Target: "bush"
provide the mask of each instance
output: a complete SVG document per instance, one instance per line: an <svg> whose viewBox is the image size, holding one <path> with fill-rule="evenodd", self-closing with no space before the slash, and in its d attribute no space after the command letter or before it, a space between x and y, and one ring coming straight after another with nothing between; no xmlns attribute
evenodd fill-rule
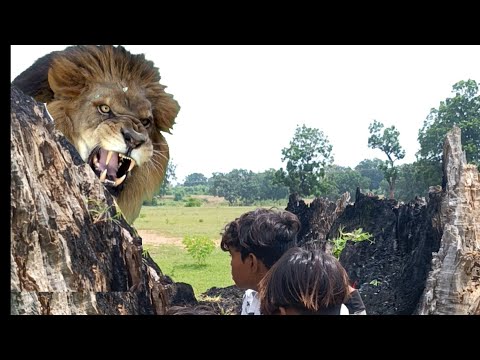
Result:
<svg viewBox="0 0 480 360"><path fill-rule="evenodd" d="M340 233L338 238L331 240L333 245L332 254L339 260L341 253L345 247L348 240L350 240L354 242L358 242L367 240L371 243L375 242L369 239L373 236L367 232L363 232L362 228L357 229L352 232L347 233L343 233L344 227L341 227L339 230Z"/></svg>
<svg viewBox="0 0 480 360"><path fill-rule="evenodd" d="M185 207L200 207L202 204L202 200L197 198L189 198L186 200Z"/></svg>
<svg viewBox="0 0 480 360"><path fill-rule="evenodd" d="M205 265L206 261L206 257L212 253L215 248L215 242L211 239L206 236L202 236L198 235L190 236L188 235L183 238L182 242L185 246L188 252L199 265Z"/></svg>
<svg viewBox="0 0 480 360"><path fill-rule="evenodd" d="M156 206L158 205L158 201L157 197L154 197L150 200L145 200L143 201L143 205L148 206Z"/></svg>

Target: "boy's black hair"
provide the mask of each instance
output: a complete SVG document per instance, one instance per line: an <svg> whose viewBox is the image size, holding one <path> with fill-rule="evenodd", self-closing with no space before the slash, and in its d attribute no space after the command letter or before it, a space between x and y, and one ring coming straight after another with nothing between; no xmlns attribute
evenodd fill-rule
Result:
<svg viewBox="0 0 480 360"><path fill-rule="evenodd" d="M300 222L296 215L288 211L272 209L258 208L242 215L225 226L220 246L222 250L227 251L233 249L240 252L243 261L251 252L269 269L282 255L286 250L297 245L297 235L300 230Z"/></svg>

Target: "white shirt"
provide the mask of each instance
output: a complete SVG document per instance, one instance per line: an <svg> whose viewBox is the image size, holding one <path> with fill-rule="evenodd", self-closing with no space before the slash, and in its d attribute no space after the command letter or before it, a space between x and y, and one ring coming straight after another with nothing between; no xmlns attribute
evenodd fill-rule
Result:
<svg viewBox="0 0 480 360"><path fill-rule="evenodd" d="M261 315L260 312L260 301L258 297L258 292L254 290L250 289L246 290L243 296L242 308L241 315Z"/></svg>
<svg viewBox="0 0 480 360"><path fill-rule="evenodd" d="M241 315L260 315L260 302L257 291L250 289L245 291L243 298ZM349 315L349 311L347 307L342 303L340 311L340 315Z"/></svg>

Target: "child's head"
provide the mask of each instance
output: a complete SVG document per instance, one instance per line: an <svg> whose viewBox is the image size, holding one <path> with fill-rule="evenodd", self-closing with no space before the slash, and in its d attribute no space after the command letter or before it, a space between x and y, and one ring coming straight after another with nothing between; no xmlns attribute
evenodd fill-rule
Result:
<svg viewBox="0 0 480 360"><path fill-rule="evenodd" d="M286 250L296 245L298 233L300 229L300 223L296 215L287 211L261 208L248 212L226 225L222 236L221 245L222 250L231 252L232 277L238 287L245 289L257 289L259 281L270 267L279 259Z"/></svg>
<svg viewBox="0 0 480 360"><path fill-rule="evenodd" d="M266 315L277 314L340 314L340 307L349 297L348 276L344 268L335 257L318 249L305 249L296 247L287 251L275 264L261 281L259 285L261 313Z"/></svg>

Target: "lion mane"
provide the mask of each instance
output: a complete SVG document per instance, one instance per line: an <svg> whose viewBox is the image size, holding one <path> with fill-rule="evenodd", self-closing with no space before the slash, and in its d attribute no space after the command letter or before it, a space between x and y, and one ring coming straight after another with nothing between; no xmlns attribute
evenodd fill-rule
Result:
<svg viewBox="0 0 480 360"><path fill-rule="evenodd" d="M137 55L132 54L122 47L86 45L69 47L62 51L53 52L37 60L32 66L17 77L12 84L37 100L46 103L55 125L75 147L84 161L88 163L116 200L127 221L131 223L138 217L143 201L151 198L161 185L165 175L169 158L169 148L162 132L170 132L180 108L174 97L163 90L167 87L161 84L159 71L152 61L146 60L143 54Z"/></svg>

